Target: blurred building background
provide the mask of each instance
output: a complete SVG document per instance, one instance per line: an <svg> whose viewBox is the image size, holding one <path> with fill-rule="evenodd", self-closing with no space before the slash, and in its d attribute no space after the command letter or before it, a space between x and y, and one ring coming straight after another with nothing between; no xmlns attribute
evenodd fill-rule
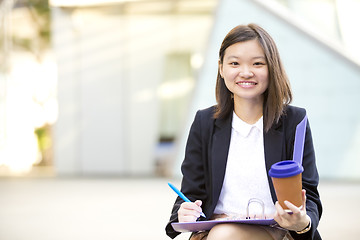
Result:
<svg viewBox="0 0 360 240"><path fill-rule="evenodd" d="M358 208L350 214L341 207L356 205L360 198L360 113L357 109L360 101L360 33L358 29L360 0L90 0L0 0L0 240L39 239L166 239L163 228L168 218L174 196L166 186L167 180L179 184L180 168L189 127L197 110L215 104L214 94L219 47L226 33L238 24L257 23L266 29L275 40L292 85L295 105L306 108L312 130L321 182L320 191L325 210L320 228L324 239L355 238L360 232L356 227ZM143 226L143 231L138 231L136 223L140 218L151 222Z"/></svg>
<svg viewBox="0 0 360 240"><path fill-rule="evenodd" d="M0 131L0 173L7 175L39 174L43 172L55 175L174 176L178 176L188 129L196 110L215 104L214 93L218 49L226 33L237 24L257 23L264 27L275 39L291 82L294 93L294 104L307 109L313 133L320 175L324 179L360 179L360 114L356 109L360 99L360 48L358 44L360 37L356 24L360 21L357 11L360 7L359 0L221 0L93 0L89 1L43 0L2 0L1 11Z"/></svg>
<svg viewBox="0 0 360 240"><path fill-rule="evenodd" d="M120 1L79 6L76 2L54 1L52 11L53 43L58 69L58 84L59 118L56 124L55 147L55 166L58 173L65 174L106 174L153 175L157 167L162 168L160 152L168 152L170 145L182 131L191 101L191 96L196 84L195 77L202 62L209 30L212 25L212 14L216 6L216 1Z"/></svg>

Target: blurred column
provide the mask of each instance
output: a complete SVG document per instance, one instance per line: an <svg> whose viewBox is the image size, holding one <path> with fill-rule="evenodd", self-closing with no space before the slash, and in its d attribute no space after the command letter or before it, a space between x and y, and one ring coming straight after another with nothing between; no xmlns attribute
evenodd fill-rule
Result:
<svg viewBox="0 0 360 240"><path fill-rule="evenodd" d="M0 158L4 159L4 153L6 146L6 115L6 99L8 75L9 71L10 63L10 54L12 46L11 37L11 17L12 9L15 3L15 0L5 0L0 3L0 41L2 44L0 58ZM0 161L0 166L2 163Z"/></svg>

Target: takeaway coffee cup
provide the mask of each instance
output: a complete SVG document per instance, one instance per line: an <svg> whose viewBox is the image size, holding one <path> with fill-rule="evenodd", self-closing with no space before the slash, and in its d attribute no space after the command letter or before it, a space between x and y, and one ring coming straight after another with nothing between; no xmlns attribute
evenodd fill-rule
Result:
<svg viewBox="0 0 360 240"><path fill-rule="evenodd" d="M272 179L278 201L284 210L288 212L292 212L288 208L284 203L285 199L298 207L302 207L302 177L303 167L296 162L290 160L286 160L273 164L269 172L269 175Z"/></svg>

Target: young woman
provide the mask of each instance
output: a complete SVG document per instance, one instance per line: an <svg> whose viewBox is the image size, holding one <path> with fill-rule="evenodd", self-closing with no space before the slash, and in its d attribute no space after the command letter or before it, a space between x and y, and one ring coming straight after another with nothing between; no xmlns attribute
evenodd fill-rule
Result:
<svg viewBox="0 0 360 240"><path fill-rule="evenodd" d="M193 233L190 239L220 240L225 239L277 239L321 239L317 229L322 212L322 208L317 188L319 179L317 171L310 127L307 125L304 149L302 181L303 187L302 195L303 203L301 209L289 202L284 203L294 213L288 214L278 203L271 179L267 174L272 164L279 161L292 159L293 148L296 126L307 115L304 109L290 106L292 95L289 82L282 65L276 45L270 35L256 24L237 26L229 32L223 41L219 53L219 62L216 89L217 105L197 112L189 134L182 169L183 177L181 191L193 202L187 203L180 198L176 199L166 231L172 239L179 234L172 228L171 223L196 221L203 211L208 218L199 220L215 219L230 216L244 216L249 199L261 199L265 207L265 216L273 218L278 223L279 228L255 225L235 224L218 224L209 231Z"/></svg>

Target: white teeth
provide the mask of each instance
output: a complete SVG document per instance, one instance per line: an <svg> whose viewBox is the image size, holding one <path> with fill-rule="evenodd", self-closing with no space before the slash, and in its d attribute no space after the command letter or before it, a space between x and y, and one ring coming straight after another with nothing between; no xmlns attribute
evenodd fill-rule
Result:
<svg viewBox="0 0 360 240"><path fill-rule="evenodd" d="M247 85L247 86L251 85L255 85L257 83L249 82L241 82L238 84L243 85Z"/></svg>

